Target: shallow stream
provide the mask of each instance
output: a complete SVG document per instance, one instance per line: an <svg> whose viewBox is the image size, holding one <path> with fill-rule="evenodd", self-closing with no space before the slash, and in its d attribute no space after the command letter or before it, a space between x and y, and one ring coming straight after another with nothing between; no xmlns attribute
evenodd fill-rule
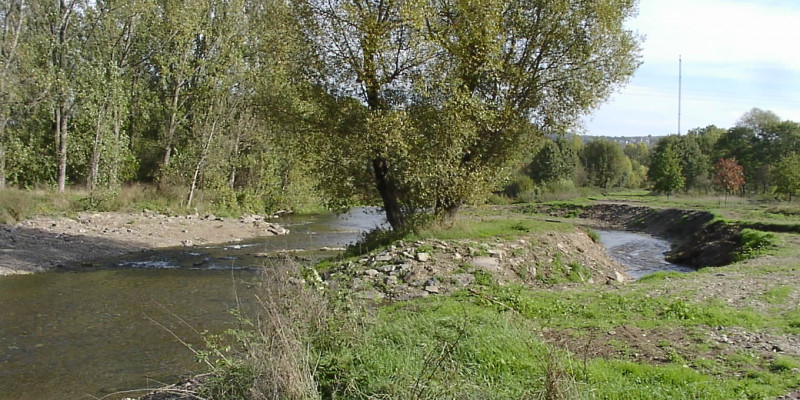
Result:
<svg viewBox="0 0 800 400"><path fill-rule="evenodd" d="M291 234L224 245L169 249L136 253L120 258L100 260L71 268L69 272L50 272L41 274L0 277L0 399L93 399L116 393L106 398L136 397L143 392L117 393L122 391L158 387L204 369L187 345L202 349L203 339L199 332L220 332L235 325L235 319L228 311L241 307L246 309L252 296L259 269L271 262L262 255L280 250L292 250L292 254L309 260L333 254L319 251L321 247L340 247L357 240L363 232L373 228L384 219L373 210L358 208L344 215L290 216L277 221L291 230Z"/></svg>
<svg viewBox="0 0 800 400"><path fill-rule="evenodd" d="M601 242L606 248L610 256L615 260L625 266L627 275L635 280L659 271L667 271L690 272L695 271L688 267L673 264L665 260L664 254L670 250L671 246L668 241L647 234L622 231L613 231L597 230Z"/></svg>
<svg viewBox="0 0 800 400"><path fill-rule="evenodd" d="M204 366L196 361L190 347L203 348L202 331L220 332L237 324L229 310L248 309L260 268L271 262L262 255L280 250L290 250L299 257L316 259L332 253L318 251L323 247L341 247L356 240L365 232L380 224L384 217L371 209L357 208L344 215L290 216L278 221L292 230L289 235L221 245L170 249L137 253L114 259L97 260L87 265L74 266L71 271L0 277L0 400L23 399L79 399L135 397L143 393L123 391L159 387L185 376L204 371ZM631 268L629 274L637 278L658 269L681 269L663 261L663 252L669 249L669 244L649 236L626 232L600 231L601 240L614 258Z"/></svg>

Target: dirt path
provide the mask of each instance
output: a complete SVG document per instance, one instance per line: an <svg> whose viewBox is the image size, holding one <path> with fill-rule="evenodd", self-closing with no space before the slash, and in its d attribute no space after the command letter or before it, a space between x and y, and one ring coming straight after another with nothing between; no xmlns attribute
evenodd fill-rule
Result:
<svg viewBox="0 0 800 400"><path fill-rule="evenodd" d="M83 213L74 218L58 217L37 217L12 226L0 224L0 275L40 272L60 265L98 258L123 255L132 252L157 248L200 245L204 244L229 242L258 237L286 234L287 230L260 215L250 215L237 219L219 218L212 215L202 217L197 215L169 216L151 212L135 213Z"/></svg>

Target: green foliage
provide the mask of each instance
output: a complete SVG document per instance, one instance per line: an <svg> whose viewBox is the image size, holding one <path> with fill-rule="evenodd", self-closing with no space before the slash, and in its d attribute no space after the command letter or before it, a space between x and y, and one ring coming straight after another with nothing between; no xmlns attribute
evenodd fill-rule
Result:
<svg viewBox="0 0 800 400"><path fill-rule="evenodd" d="M411 4L362 0L330 3L308 0L302 3L304 34L320 59L309 67L313 79L326 93L311 92L308 101L322 99L320 129L311 130L309 140L323 186L336 200L360 196L362 201L383 201L390 224L399 229L405 224L405 214L415 210L433 210L436 215L451 215L459 206L482 198L498 186L543 132L560 132L586 110L605 98L614 87L626 81L637 65L638 39L621 25L634 11L633 3L617 1L600 4L588 3L567 7L553 3L516 3L503 0L493 0L474 3L446 3ZM341 48L350 48L361 57L342 56ZM537 58L526 57L532 49L539 49ZM529 19L532 12L543 17Z"/></svg>
<svg viewBox="0 0 800 400"><path fill-rule="evenodd" d="M653 152L650 168L648 171L649 178L653 185L653 189L657 192L664 193L668 195L683 188L685 184L685 180L680 160L675 148L666 141L665 145L658 148Z"/></svg>
<svg viewBox="0 0 800 400"><path fill-rule="evenodd" d="M775 186L775 192L787 195L790 202L800 189L800 154L796 153L791 153L781 158L772 172L772 179Z"/></svg>
<svg viewBox="0 0 800 400"><path fill-rule="evenodd" d="M572 180L576 166L576 154L570 143L563 138L560 137L554 140L547 138L544 141L543 147L537 152L530 164L529 164L522 170L535 181L540 184L553 182L563 180Z"/></svg>
<svg viewBox="0 0 800 400"><path fill-rule="evenodd" d="M581 155L581 159L588 175L588 180L590 184L603 188L620 187L625 185L632 170L630 161L624 154L620 145L615 142L605 139L596 139L586 144Z"/></svg>
<svg viewBox="0 0 800 400"><path fill-rule="evenodd" d="M743 229L741 233L741 249L736 255L737 260L742 260L750 258L762 253L775 246L777 242L777 236L773 233L760 231L752 229Z"/></svg>
<svg viewBox="0 0 800 400"><path fill-rule="evenodd" d="M771 288L764 293L763 297L768 303L773 304L785 304L793 291L793 288L789 286L779 286Z"/></svg>

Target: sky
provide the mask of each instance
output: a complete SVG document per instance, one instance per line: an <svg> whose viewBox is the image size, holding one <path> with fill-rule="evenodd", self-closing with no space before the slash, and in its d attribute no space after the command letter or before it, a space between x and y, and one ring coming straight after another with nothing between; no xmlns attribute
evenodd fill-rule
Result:
<svg viewBox="0 0 800 400"><path fill-rule="evenodd" d="M754 107L772 111L781 118L800 122L800 1L796 0L640 0L638 16L628 22L627 26L645 37L642 46L642 64L629 83L583 121L585 134L609 136L659 136L677 133L678 127L679 56L682 69L680 133L685 134L689 129L711 125L723 128L732 127L743 114Z"/></svg>

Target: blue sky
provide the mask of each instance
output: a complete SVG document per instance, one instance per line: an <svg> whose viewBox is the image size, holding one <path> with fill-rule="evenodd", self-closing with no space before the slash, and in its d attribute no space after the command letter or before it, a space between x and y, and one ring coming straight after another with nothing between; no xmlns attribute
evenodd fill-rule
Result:
<svg viewBox="0 0 800 400"><path fill-rule="evenodd" d="M676 133L678 129L678 58L682 57L682 83L681 134L692 128L713 124L723 128L731 127L747 111L754 107L772 111L782 118L800 122L800 11L800 0L639 0L639 15L628 23L628 27L645 36L642 46L642 64L628 85L615 94L603 105L584 120L585 133L591 135L625 136L664 135Z"/></svg>

